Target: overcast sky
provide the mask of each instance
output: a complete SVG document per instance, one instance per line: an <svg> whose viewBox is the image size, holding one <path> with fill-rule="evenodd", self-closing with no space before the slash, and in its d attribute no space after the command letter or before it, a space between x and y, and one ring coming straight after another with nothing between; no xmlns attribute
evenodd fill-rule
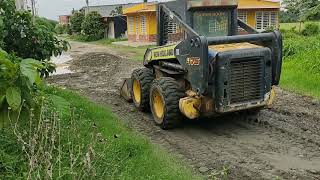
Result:
<svg viewBox="0 0 320 180"><path fill-rule="evenodd" d="M37 0L37 2L38 12L39 16L48 17L46 18L57 20L59 15L67 14L71 14L70 13L73 8L78 9L79 9L84 6L85 6L85 0ZM143 2L143 0L89 0L91 6L92 5L96 5L113 4L129 3L138 2Z"/></svg>

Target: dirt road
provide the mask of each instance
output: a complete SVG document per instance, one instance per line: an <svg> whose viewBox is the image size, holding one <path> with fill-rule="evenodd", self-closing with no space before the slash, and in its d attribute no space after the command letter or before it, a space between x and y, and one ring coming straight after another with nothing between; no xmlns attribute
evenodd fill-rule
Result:
<svg viewBox="0 0 320 180"><path fill-rule="evenodd" d="M164 131L154 125L150 114L141 113L136 111L132 104L127 103L119 97L118 89L122 78L129 77L132 70L141 66L141 62L126 59L123 54L116 54L105 47L72 42L72 50L68 52L74 59L69 67L76 73L54 76L50 78L49 82L71 89L76 90L97 102L111 107L116 115L134 129L150 138L153 143L159 144L168 150L176 154L196 171L208 176L224 168L228 168L228 178L233 179L274 179L278 178L283 179L320 179L320 103L310 98L301 96L278 89L278 99L273 109L261 111L259 122L247 122L237 115L215 119L209 119L192 122L186 122L184 127L169 131Z"/></svg>

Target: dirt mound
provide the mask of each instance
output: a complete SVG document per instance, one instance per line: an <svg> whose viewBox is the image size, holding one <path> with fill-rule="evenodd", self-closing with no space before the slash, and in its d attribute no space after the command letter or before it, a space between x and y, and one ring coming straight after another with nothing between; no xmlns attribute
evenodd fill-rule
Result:
<svg viewBox="0 0 320 180"><path fill-rule="evenodd" d="M262 110L259 122L246 122L241 116L235 115L213 119L208 119L197 121L186 121L184 127L170 131L164 131L154 125L150 114L136 111L132 104L127 103L119 97L118 89L122 79L130 76L133 69L140 67L142 63L119 58L109 53L87 53L74 59L72 66L77 73L69 75L62 75L51 77L50 82L72 89L76 90L89 97L94 101L111 107L116 115L126 122L130 127L147 136L155 143L178 155L182 160L196 171L209 176L218 172L224 168L228 169L228 179L275 179L279 177L283 179L320 179L320 103L316 103L310 98L277 89L278 97L274 107L269 110ZM80 50L90 51L90 45Z"/></svg>
<svg viewBox="0 0 320 180"><path fill-rule="evenodd" d="M80 69L86 71L88 71L93 70L97 68L101 68L106 69L106 68L116 66L116 65L121 58L118 57L107 53L95 52L93 53L88 53L81 56L75 61L73 61L71 67L70 65L70 69L74 70L78 70Z"/></svg>

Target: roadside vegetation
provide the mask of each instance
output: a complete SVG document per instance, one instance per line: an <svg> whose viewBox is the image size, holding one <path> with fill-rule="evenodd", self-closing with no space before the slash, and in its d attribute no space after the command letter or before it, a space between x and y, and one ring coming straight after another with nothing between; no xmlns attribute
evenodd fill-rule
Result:
<svg viewBox="0 0 320 180"><path fill-rule="evenodd" d="M281 87L298 92L302 94L320 98L320 88L319 84L320 80L320 26L316 23L307 23L300 33L294 27L289 30L282 30L284 38L284 57L283 68L281 83Z"/></svg>
<svg viewBox="0 0 320 180"><path fill-rule="evenodd" d="M48 19L43 17L38 17L38 15L35 19L35 23L39 25L45 26L47 28L52 32L53 32L55 28L58 23L57 21Z"/></svg>
<svg viewBox="0 0 320 180"><path fill-rule="evenodd" d="M86 15L84 15L84 12L77 11L73 11L71 16L70 19L70 24L66 25L57 25L55 30L57 34L61 35L63 34L67 34L80 41L88 42L95 41L99 40L104 38L105 28L106 28L106 24L104 20L100 14L94 11L89 13Z"/></svg>
<svg viewBox="0 0 320 180"><path fill-rule="evenodd" d="M310 21L306 22L297 22L285 23L281 23L280 25L280 29L283 30L289 30L293 29L298 32L301 32L304 28L305 30L305 25L310 24L318 24L320 27L320 21Z"/></svg>
<svg viewBox="0 0 320 180"><path fill-rule="evenodd" d="M0 179L199 179L196 175L192 174L191 170L178 162L176 158L157 146L152 145L148 139L129 129L114 116L108 108L97 105L74 92L48 86L44 80L56 67L51 62L51 57L60 55L64 51L68 50L69 46L67 42L56 38L52 29L43 23L33 22L29 12L16 12L14 0L7 1L0 1L0 43Z"/></svg>
<svg viewBox="0 0 320 180"><path fill-rule="evenodd" d="M22 178L34 179L38 176L48 179L150 179L201 179L193 175L190 170L177 161L177 159L160 148L150 143L146 138L139 135L125 127L117 118L113 116L110 110L102 106L94 104L87 99L73 92L51 87L43 87L43 100L41 103L40 112L41 118L36 120L32 117L24 120L12 118L10 126L2 129L0 139L0 167L1 173L0 178L6 179L11 178L15 179Z"/></svg>

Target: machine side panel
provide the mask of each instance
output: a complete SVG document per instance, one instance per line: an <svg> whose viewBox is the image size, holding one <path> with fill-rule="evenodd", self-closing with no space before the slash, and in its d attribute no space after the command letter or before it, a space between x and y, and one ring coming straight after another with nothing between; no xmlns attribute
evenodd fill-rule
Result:
<svg viewBox="0 0 320 180"><path fill-rule="evenodd" d="M177 46L175 50L175 54L180 63L187 73L185 78L190 82L193 91L200 95L206 92L208 87L208 78L209 74L208 61L208 44L206 38L202 36L195 36L182 42Z"/></svg>

